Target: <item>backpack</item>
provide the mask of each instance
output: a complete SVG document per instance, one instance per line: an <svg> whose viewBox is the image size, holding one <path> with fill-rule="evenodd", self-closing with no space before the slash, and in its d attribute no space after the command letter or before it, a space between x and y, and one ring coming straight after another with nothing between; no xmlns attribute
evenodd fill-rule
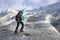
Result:
<svg viewBox="0 0 60 40"><path fill-rule="evenodd" d="M18 13L15 17L15 20L18 20Z"/></svg>
<svg viewBox="0 0 60 40"><path fill-rule="evenodd" d="M21 21L23 18L23 17L20 13L20 15L17 14L15 17L15 20L19 21L17 20Z"/></svg>

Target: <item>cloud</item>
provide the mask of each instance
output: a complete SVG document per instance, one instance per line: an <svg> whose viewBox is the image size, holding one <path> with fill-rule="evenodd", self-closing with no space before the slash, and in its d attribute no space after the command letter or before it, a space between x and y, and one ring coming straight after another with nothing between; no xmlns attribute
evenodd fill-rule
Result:
<svg viewBox="0 0 60 40"><path fill-rule="evenodd" d="M60 0L57 1L60 2Z"/></svg>
<svg viewBox="0 0 60 40"><path fill-rule="evenodd" d="M39 3L43 0L29 0L30 2Z"/></svg>
<svg viewBox="0 0 60 40"><path fill-rule="evenodd" d="M42 6L46 6L57 2L57 0L28 0L31 2L38 5Z"/></svg>
<svg viewBox="0 0 60 40"><path fill-rule="evenodd" d="M26 8L27 10L31 10L32 8L32 6L24 5L22 4L26 1L27 2L26 0L10 0L15 4L10 8L15 9L19 9L17 10Z"/></svg>
<svg viewBox="0 0 60 40"><path fill-rule="evenodd" d="M6 8L18 9L22 8L23 6L23 4L25 0L0 0L0 9L8 9ZM20 7L21 8L19 8L19 7Z"/></svg>
<svg viewBox="0 0 60 40"><path fill-rule="evenodd" d="M4 10L9 7L8 6L8 5L5 4L3 0L0 0L0 11Z"/></svg>
<svg viewBox="0 0 60 40"><path fill-rule="evenodd" d="M34 8L31 6L24 5L24 9L31 10Z"/></svg>
<svg viewBox="0 0 60 40"><path fill-rule="evenodd" d="M31 10L32 8L32 6L24 5L22 4L26 1L24 0L8 0L10 1L6 0L0 0L0 4L1 2L0 6L0 10L12 9L14 9L18 10L26 8L27 10Z"/></svg>
<svg viewBox="0 0 60 40"><path fill-rule="evenodd" d="M14 5L10 8L13 9L19 10L23 9L32 10L34 8L32 6L22 5L17 6L19 5Z"/></svg>
<svg viewBox="0 0 60 40"><path fill-rule="evenodd" d="M25 0L9 0L12 2L16 4L20 4L24 3Z"/></svg>
<svg viewBox="0 0 60 40"><path fill-rule="evenodd" d="M0 0L0 10L3 10L8 8L15 9L24 9L22 8L30 9L30 10L35 8L39 8L41 6L46 6L54 3L60 0Z"/></svg>
<svg viewBox="0 0 60 40"><path fill-rule="evenodd" d="M48 4L52 4L57 2L57 0L49 0L48 3Z"/></svg>

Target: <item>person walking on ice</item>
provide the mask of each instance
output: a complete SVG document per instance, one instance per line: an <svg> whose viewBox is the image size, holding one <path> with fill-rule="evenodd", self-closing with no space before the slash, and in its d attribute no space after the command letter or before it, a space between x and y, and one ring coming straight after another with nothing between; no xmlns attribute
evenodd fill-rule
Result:
<svg viewBox="0 0 60 40"><path fill-rule="evenodd" d="M24 24L22 20L24 20L23 14L23 10L20 10L16 16L15 15L15 19L17 23L17 25L15 31L16 34L20 23L22 26L20 30L20 32L25 32L23 31L24 25Z"/></svg>

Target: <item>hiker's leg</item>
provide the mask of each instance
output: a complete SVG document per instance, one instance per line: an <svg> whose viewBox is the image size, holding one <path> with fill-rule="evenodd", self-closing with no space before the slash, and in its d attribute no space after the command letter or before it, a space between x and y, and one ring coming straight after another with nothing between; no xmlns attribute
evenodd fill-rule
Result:
<svg viewBox="0 0 60 40"><path fill-rule="evenodd" d="M16 25L15 33L17 33L17 30L19 26L19 23L17 21L17 27Z"/></svg>
<svg viewBox="0 0 60 40"><path fill-rule="evenodd" d="M24 25L23 21L22 23L21 21L22 26L20 30L21 31L23 31Z"/></svg>

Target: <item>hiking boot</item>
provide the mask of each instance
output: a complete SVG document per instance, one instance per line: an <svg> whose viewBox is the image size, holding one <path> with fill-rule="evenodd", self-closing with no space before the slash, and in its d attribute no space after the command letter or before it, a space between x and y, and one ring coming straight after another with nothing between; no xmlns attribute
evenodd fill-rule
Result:
<svg viewBox="0 0 60 40"><path fill-rule="evenodd" d="M15 31L15 34L17 34L17 31Z"/></svg>
<svg viewBox="0 0 60 40"><path fill-rule="evenodd" d="M25 32L22 30L20 30L20 32Z"/></svg>

